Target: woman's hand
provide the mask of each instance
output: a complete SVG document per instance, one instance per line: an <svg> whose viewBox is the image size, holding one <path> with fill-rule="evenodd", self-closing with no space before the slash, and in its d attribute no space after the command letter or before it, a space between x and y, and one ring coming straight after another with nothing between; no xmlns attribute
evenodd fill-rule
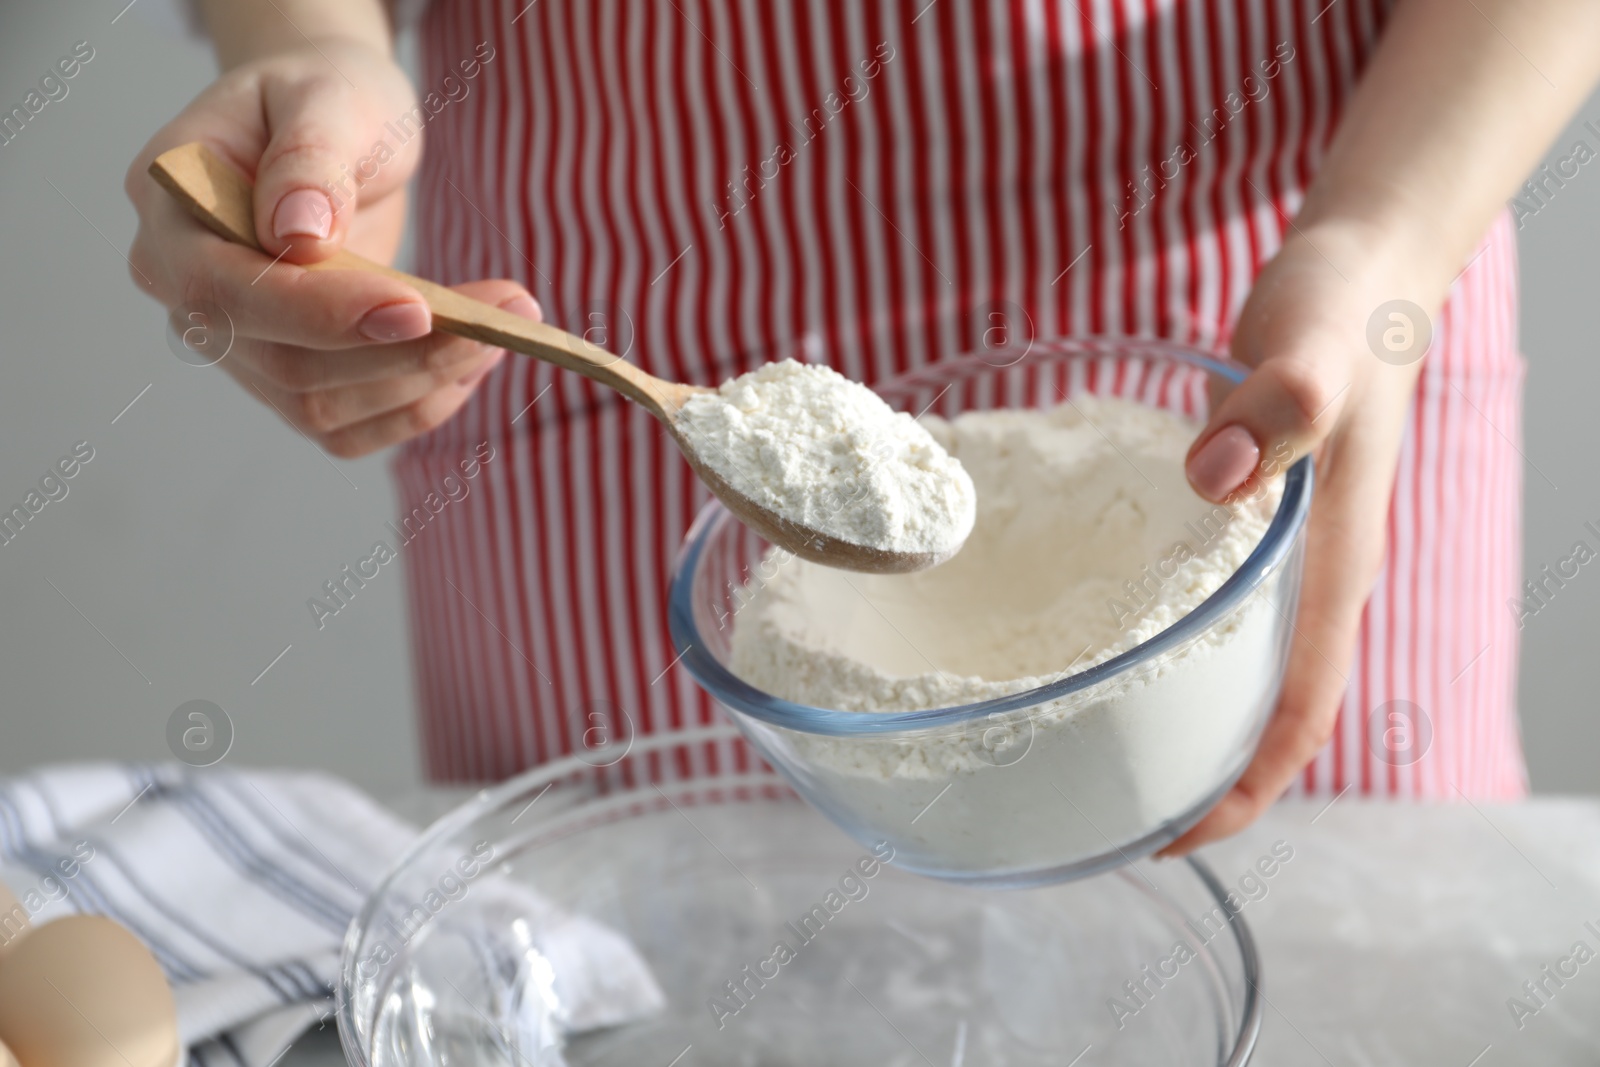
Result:
<svg viewBox="0 0 1600 1067"><path fill-rule="evenodd" d="M1315 455L1317 474L1296 630L1280 702L1253 760L1233 790L1200 823L1165 851L1177 855L1246 826L1286 788L1332 733L1362 611L1382 562L1390 497L1405 420L1427 340L1420 320L1408 346L1403 323L1388 318L1390 301L1408 301L1407 318L1433 316L1495 216L1600 77L1600 6L1586 0L1475 0L1470 18L1454 0L1400 0L1279 253L1259 277L1237 324L1232 353L1255 370L1218 407L1189 455L1189 478L1199 493L1215 501L1249 477L1262 457ZM1389 344L1368 344L1368 324L1382 308L1375 333L1394 327ZM1516 26L1517 45L1499 27Z"/></svg>
<svg viewBox="0 0 1600 1067"><path fill-rule="evenodd" d="M1237 324L1232 355L1254 371L1220 402L1188 455L1188 474L1197 492L1217 503L1255 478L1285 470L1287 457L1315 456L1317 480L1308 527L1301 599L1282 694L1253 760L1232 790L1203 820L1162 854L1178 855L1244 828L1278 797L1330 737L1341 705L1362 611L1383 562L1389 503L1406 417L1431 331L1424 320L1394 325L1382 360L1369 344L1368 325L1381 306L1394 299L1428 299L1399 255L1373 254L1377 241L1345 227L1295 233L1259 277Z"/></svg>
<svg viewBox="0 0 1600 1067"><path fill-rule="evenodd" d="M405 184L418 163L422 140L411 83L383 49L356 39L331 37L236 66L227 72L149 141L127 172L125 188L139 215L139 229L130 253L135 283L170 309L205 301L221 307L232 324L232 347L220 365L244 387L337 457L361 456L431 429L452 416L504 351L431 331L431 316L419 293L400 281L353 271L308 272L297 265L326 259L344 246L383 263L393 259L405 224ZM255 179L255 227L266 254L224 241L195 220L147 174L149 163L168 148L199 140ZM533 319L539 308L523 287L511 281L483 281L457 287L460 291Z"/></svg>

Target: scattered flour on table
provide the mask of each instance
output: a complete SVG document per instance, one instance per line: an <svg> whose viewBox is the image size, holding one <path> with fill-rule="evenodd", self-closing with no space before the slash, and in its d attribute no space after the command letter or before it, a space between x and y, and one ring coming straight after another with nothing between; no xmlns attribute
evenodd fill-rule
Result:
<svg viewBox="0 0 1600 1067"><path fill-rule="evenodd" d="M1165 630L1199 605L1239 568L1265 534L1281 498L1282 478L1263 481L1252 498L1223 507L1196 497L1183 475L1183 458L1200 424L1135 402L1083 396L1055 409L978 412L924 423L971 475L978 491L976 524L960 554L937 568L905 575L845 574L792 557L762 570L773 577L750 584L734 622L729 665L738 676L767 693L815 707L866 713L946 708L1024 691L1111 659ZM926 843L925 868L1042 869L1095 854L1111 840L1132 841L1205 799L1247 754L1252 729L1275 692L1275 668L1282 649L1275 572L1259 592L1198 639L1087 691L998 720L892 736L838 737L782 731L811 774L841 807L906 829L908 849ZM963 787L928 810L934 794L953 781Z"/></svg>
<svg viewBox="0 0 1600 1067"><path fill-rule="evenodd" d="M971 477L911 415L894 411L872 391L824 366L787 361L771 363L723 384L715 393L696 394L683 406L675 424L698 458L736 490L780 517L852 544L894 552L946 554L960 546L975 521L975 493Z"/></svg>

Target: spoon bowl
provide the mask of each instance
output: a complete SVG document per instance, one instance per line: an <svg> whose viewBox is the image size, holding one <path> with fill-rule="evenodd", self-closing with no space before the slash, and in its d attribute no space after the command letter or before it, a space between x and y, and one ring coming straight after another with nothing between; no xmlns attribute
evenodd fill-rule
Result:
<svg viewBox="0 0 1600 1067"><path fill-rule="evenodd" d="M951 558L960 546L945 552L894 552L845 541L786 519L741 494L699 457L692 447L669 425L669 429L697 476L737 520L765 540L809 561L836 568L858 572L890 574L907 573L931 568Z"/></svg>

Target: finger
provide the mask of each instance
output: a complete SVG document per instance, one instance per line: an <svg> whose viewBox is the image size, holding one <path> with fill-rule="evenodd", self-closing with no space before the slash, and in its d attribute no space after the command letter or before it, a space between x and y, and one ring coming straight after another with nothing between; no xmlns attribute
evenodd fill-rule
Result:
<svg viewBox="0 0 1600 1067"><path fill-rule="evenodd" d="M235 335L315 349L335 349L412 340L428 335L433 319L419 293L402 281L377 273L337 270L311 272L289 263L275 263L261 252L225 241L189 217L175 201L153 205L146 221L142 222L129 258L136 275L152 279L156 297L171 306L193 301L209 301L223 308ZM471 294L495 302L512 293L527 294L513 283L499 283Z"/></svg>
<svg viewBox="0 0 1600 1067"><path fill-rule="evenodd" d="M410 375L431 375L438 385L461 378L489 358L498 359L501 350L450 334L434 332L421 339L402 343L366 346L333 351L321 351L301 346L255 343L239 349L239 357L257 377L293 394L322 391ZM496 280L463 284L456 290L538 322L540 318L539 308L531 296L514 282Z"/></svg>
<svg viewBox="0 0 1600 1067"><path fill-rule="evenodd" d="M1231 835L1253 821L1285 791L1331 736L1342 704L1361 615L1384 554L1384 525L1395 465L1390 442L1380 433L1363 433L1359 427L1330 441L1318 467L1323 477L1307 528L1306 566L1281 696L1251 763L1232 790L1198 824L1159 854L1163 856L1183 855L1204 844Z"/></svg>
<svg viewBox="0 0 1600 1067"><path fill-rule="evenodd" d="M418 400L404 407L321 436L320 443L327 452L342 458L357 458L402 442L435 429L453 416L472 394L479 381L469 379L437 388Z"/></svg>
<svg viewBox="0 0 1600 1067"><path fill-rule="evenodd" d="M224 366L291 425L320 441L334 454L347 457L361 456L434 427L450 416L506 354L503 350L446 335L432 335L426 342L329 353L267 345L255 354ZM463 284L454 288L477 299L498 300L500 307L539 321L541 311L532 297L514 281L489 280ZM343 362L359 364L375 376L355 384L327 387L325 383L343 372ZM398 351L411 353L410 358L437 363L416 371L396 372L390 356Z"/></svg>
<svg viewBox="0 0 1600 1067"><path fill-rule="evenodd" d="M471 390L503 359L504 350L475 345L468 358L453 366L433 371L390 376L354 385L306 391L290 390L259 376L248 367L235 376L268 399L291 424L311 435L325 435L377 416L404 408L442 387L458 384Z"/></svg>
<svg viewBox="0 0 1600 1067"><path fill-rule="evenodd" d="M244 366L247 376L288 394L304 394L362 387L404 377L424 377L439 385L459 379L498 350L484 344L436 332L418 341L330 351L251 341L236 345L233 361Z"/></svg>
<svg viewBox="0 0 1600 1067"><path fill-rule="evenodd" d="M310 271L286 262L279 262L257 250L226 241L193 219L172 198L153 202L143 216L128 259L136 280L168 307L206 300L224 309L234 335L312 348L331 349L420 338L431 330L431 316L419 293L404 282L372 271Z"/></svg>
<svg viewBox="0 0 1600 1067"><path fill-rule="evenodd" d="M254 197L256 228L259 242L272 256L284 253L287 261L301 263L323 260L342 246L361 197L378 198L383 188L362 189L361 177L369 171L374 183L381 173L371 154L378 127L366 113L365 98L333 70L294 79L266 79L262 86L262 104L270 137L257 166Z"/></svg>
<svg viewBox="0 0 1600 1067"><path fill-rule="evenodd" d="M1336 424L1351 381L1349 358L1328 358L1328 353L1348 349L1340 344L1301 342L1272 353L1214 407L1206 428L1193 443L1186 459L1186 473L1197 493L1218 504L1243 486L1266 460L1279 467L1314 451Z"/></svg>

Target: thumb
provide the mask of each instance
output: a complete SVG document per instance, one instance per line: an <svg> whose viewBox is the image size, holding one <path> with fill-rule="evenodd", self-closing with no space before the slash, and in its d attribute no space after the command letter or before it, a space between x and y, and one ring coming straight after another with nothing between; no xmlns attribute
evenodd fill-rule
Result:
<svg viewBox="0 0 1600 1067"><path fill-rule="evenodd" d="M358 170L373 167L374 132L358 93L337 79L317 77L264 87L263 102L270 137L257 168L254 202L257 236L266 252L299 264L327 259L342 247L357 209L358 193L370 200L403 183L411 167L396 165L387 182L363 190Z"/></svg>
<svg viewBox="0 0 1600 1067"><path fill-rule="evenodd" d="M1218 504L1246 483L1258 469L1272 474L1315 450L1338 422L1339 410L1350 386L1347 361L1305 347L1263 359L1244 380L1216 405L1207 425L1191 447L1186 460L1186 473L1193 488L1203 497Z"/></svg>

